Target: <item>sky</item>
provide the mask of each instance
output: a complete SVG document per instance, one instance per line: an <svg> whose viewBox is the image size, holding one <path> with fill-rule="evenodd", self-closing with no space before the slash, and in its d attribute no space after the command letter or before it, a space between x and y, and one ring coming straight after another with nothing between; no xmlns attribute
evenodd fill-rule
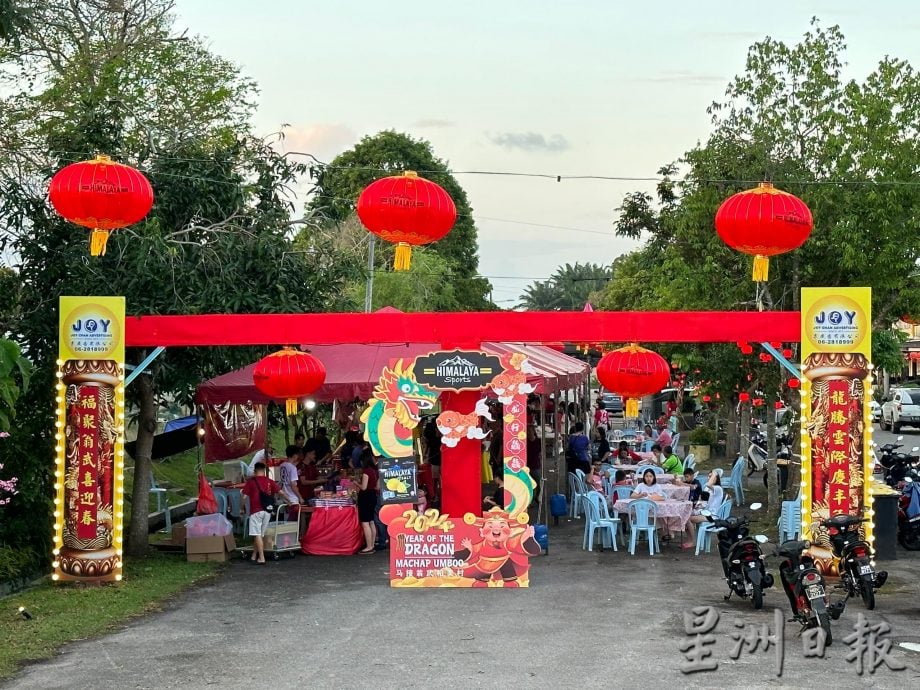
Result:
<svg viewBox="0 0 920 690"><path fill-rule="evenodd" d="M365 137L387 128L427 139L467 191L479 231L480 272L494 284L493 298L500 307L511 308L529 282L548 278L560 264L579 262L609 263L636 243L613 236L614 211L628 191L653 191L654 183L638 181L579 181L468 174L473 171L615 176L646 178L709 135L708 104L721 98L731 77L743 71L747 47L766 36L794 43L808 28L810 18L817 15L825 25L839 24L847 38L847 76L861 80L886 53L920 65L920 20L908 0L743 3L715 0L638 2L611 0L492 0L375 2L352 0L177 0L178 26L205 38L213 51L234 62L261 87L255 130L265 136L285 128L285 150L308 152L327 162Z"/></svg>

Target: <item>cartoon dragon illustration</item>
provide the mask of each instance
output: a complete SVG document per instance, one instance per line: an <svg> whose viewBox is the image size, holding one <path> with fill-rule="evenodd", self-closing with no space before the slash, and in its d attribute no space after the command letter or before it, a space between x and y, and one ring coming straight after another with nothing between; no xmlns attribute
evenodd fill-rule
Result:
<svg viewBox="0 0 920 690"><path fill-rule="evenodd" d="M444 411L437 417L436 424L442 435L442 443L451 448L456 447L460 440L464 438L481 440L487 436L479 425L479 418L483 417L490 421L493 421L486 399L482 399L477 402L473 412L465 414L450 410Z"/></svg>
<svg viewBox="0 0 920 690"><path fill-rule="evenodd" d="M502 404L510 404L515 395L526 395L537 389L534 385L527 383L526 375L538 373L527 360L527 356L520 353L513 353L502 356L501 360L504 370L492 379L490 386Z"/></svg>
<svg viewBox="0 0 920 690"><path fill-rule="evenodd" d="M400 359L391 367L384 368L368 407L362 414L360 419L365 425L365 439L370 442L373 451L376 455L393 458L406 457L413 455L413 429L418 426L422 413L432 408L439 397L437 392L421 386L416 380L412 362Z"/></svg>

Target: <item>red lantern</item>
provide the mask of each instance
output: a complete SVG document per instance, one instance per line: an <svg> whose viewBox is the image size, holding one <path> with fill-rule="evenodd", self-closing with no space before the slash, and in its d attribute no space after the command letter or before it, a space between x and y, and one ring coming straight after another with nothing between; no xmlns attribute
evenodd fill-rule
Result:
<svg viewBox="0 0 920 690"><path fill-rule="evenodd" d="M92 256L104 255L110 231L131 225L143 219L151 209L153 202L153 190L147 178L136 169L113 161L107 156L101 155L92 160L71 164L58 171L51 180L49 188L49 199L56 212L69 221L91 229L90 252Z"/></svg>
<svg viewBox="0 0 920 690"><path fill-rule="evenodd" d="M800 386L800 382L798 378L790 378L787 383L790 389L798 389Z"/></svg>
<svg viewBox="0 0 920 690"><path fill-rule="evenodd" d="M739 398L739 402L746 402L750 400L750 395L746 392L740 392L738 398Z"/></svg>
<svg viewBox="0 0 920 690"><path fill-rule="evenodd" d="M783 402L781 401L777 401L773 404L776 410L780 410L784 408L785 406Z"/></svg>
<svg viewBox="0 0 920 690"><path fill-rule="evenodd" d="M784 358L789 359L793 356L793 352L791 348L786 348L782 350L782 354Z"/></svg>
<svg viewBox="0 0 920 690"><path fill-rule="evenodd" d="M703 396L702 397L702 401L707 403L711 401L711 396L709 395L705 395Z"/></svg>
<svg viewBox="0 0 920 690"><path fill-rule="evenodd" d="M760 361L765 363L769 363L772 359L770 354L768 353L761 353L759 356Z"/></svg>
<svg viewBox="0 0 920 690"><path fill-rule="evenodd" d="M744 344L741 348L741 353L744 355L751 355L753 352L753 348L752 346L748 344Z"/></svg>
<svg viewBox="0 0 920 690"><path fill-rule="evenodd" d="M393 176L380 179L367 186L362 192L357 202L357 213L361 221L369 231L387 241L397 243L394 261L394 270L401 271L408 270L411 260L411 245L423 245L439 240L448 234L454 224L457 214L454 202L445 190L437 184L420 177L413 171L407 171L401 176Z"/></svg>
<svg viewBox="0 0 920 690"><path fill-rule="evenodd" d="M768 279L768 257L794 250L803 244L809 236L813 226L812 214L806 204L793 195L774 188L771 183L761 182L757 188L744 191L734 195L723 202L715 215L715 227L720 237L726 244L740 252L754 255L753 281L764 282Z"/></svg>
<svg viewBox="0 0 920 690"><path fill-rule="evenodd" d="M598 364L596 372L598 379L605 389L619 394L626 399L624 417L629 418L637 418L639 413L639 399L644 396L656 393L666 386L670 378L670 369L667 361L658 354L634 343L605 354Z"/></svg>
<svg viewBox="0 0 920 690"><path fill-rule="evenodd" d="M325 368L321 361L309 354L286 346L281 350L266 356L257 363L253 371L253 382L260 392L269 397L286 400L286 415L296 414L298 407L298 398L304 397L316 391L324 382L326 374Z"/></svg>
<svg viewBox="0 0 920 690"><path fill-rule="evenodd" d="M754 398L752 401L753 406L758 407L762 406L764 402L762 398Z"/></svg>

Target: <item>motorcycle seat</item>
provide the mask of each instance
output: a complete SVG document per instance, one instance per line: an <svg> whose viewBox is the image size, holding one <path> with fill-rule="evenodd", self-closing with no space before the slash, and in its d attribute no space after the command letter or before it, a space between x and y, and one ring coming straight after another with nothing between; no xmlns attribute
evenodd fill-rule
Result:
<svg viewBox="0 0 920 690"><path fill-rule="evenodd" d="M811 547L811 542L806 540L801 540L797 541L787 541L778 547L776 552L778 556L793 558L797 558L801 553L803 551Z"/></svg>
<svg viewBox="0 0 920 690"><path fill-rule="evenodd" d="M828 519L823 521L822 525L826 527L844 528L861 523L866 521L866 519L859 516L842 514L835 515Z"/></svg>

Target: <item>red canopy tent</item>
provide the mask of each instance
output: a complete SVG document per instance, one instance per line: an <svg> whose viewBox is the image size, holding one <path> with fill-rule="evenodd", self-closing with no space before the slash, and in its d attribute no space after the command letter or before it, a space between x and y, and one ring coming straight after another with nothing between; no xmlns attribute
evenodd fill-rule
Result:
<svg viewBox="0 0 920 690"><path fill-rule="evenodd" d="M356 399L369 400L384 368L394 359L411 358L442 349L436 344L413 343L409 344L370 344L304 345L304 349L308 350L323 363L326 369L325 384L310 397L317 402L350 401ZM589 373L589 366L585 363L544 346L518 343L489 343L482 343L483 350L500 356L515 351L526 354L537 373L528 376L528 380L537 386L537 391L550 390L556 391L569 389L584 383ZM195 402L213 404L228 402L236 404L255 403L260 405L270 400L257 390L253 382L252 375L255 363L215 378L198 385Z"/></svg>

